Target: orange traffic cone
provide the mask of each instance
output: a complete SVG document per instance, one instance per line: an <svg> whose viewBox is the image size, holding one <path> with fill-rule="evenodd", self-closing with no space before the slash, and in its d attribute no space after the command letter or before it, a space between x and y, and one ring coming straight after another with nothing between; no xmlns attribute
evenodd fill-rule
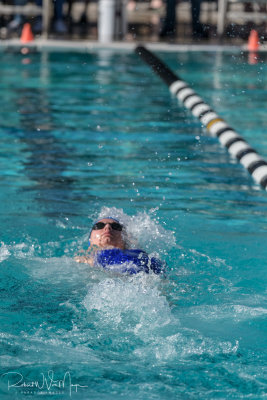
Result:
<svg viewBox="0 0 267 400"><path fill-rule="evenodd" d="M247 47L249 51L257 51L259 48L259 38L258 34L256 30L251 30L248 41L248 43Z"/></svg>
<svg viewBox="0 0 267 400"><path fill-rule="evenodd" d="M34 36L32 32L30 23L25 23L23 27L21 35L20 40L22 43L26 43L34 40Z"/></svg>

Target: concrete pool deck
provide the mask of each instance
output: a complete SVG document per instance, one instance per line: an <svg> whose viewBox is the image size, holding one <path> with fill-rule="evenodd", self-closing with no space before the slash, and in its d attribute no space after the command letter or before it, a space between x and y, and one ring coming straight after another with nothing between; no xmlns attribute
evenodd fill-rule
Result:
<svg viewBox="0 0 267 400"><path fill-rule="evenodd" d="M97 41L91 41L85 40L79 41L69 40L47 39L38 38L30 42L24 44L18 39L0 40L0 50L5 51L19 51L23 48L28 48L37 51L51 51L64 52L68 51L81 52L92 52L98 50L126 51L133 51L139 43L147 47L153 51L171 52L194 51L212 52L225 51L231 51L236 52L243 51L247 51L247 44L212 44L200 43L182 44L172 43L174 44L159 42L151 42L148 40L132 42L120 41L108 43L100 43ZM261 45L258 52L267 52L267 45Z"/></svg>
<svg viewBox="0 0 267 400"><path fill-rule="evenodd" d="M19 50L25 47L33 50L40 51L44 50L49 51L66 51L89 52L96 50L104 49L116 51L133 51L138 44L141 44L148 47L152 50L157 51L175 52L186 51L204 51L208 52L221 51L244 51L248 48L246 44L239 45L229 44L183 44L179 44L173 43L173 44L158 42L142 41L130 42L122 41L107 43L100 43L97 41L82 41L50 39L45 39L39 38L25 44L24 44L18 39L0 40L0 50L8 51L9 50ZM267 47L266 45L262 45L258 51L266 51Z"/></svg>

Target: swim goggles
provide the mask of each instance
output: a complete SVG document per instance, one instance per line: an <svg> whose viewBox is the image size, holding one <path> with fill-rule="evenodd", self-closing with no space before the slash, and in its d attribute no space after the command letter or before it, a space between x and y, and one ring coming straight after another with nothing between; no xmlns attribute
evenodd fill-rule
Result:
<svg viewBox="0 0 267 400"><path fill-rule="evenodd" d="M122 231L123 227L120 223L115 222L109 223L111 222L106 223L102 222L98 222L93 225L92 230L102 230L107 224L111 226L112 229L118 231Z"/></svg>

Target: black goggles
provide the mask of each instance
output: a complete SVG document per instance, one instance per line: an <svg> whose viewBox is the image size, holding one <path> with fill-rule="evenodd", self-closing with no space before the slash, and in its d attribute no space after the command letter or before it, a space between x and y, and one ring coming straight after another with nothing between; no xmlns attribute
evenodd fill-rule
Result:
<svg viewBox="0 0 267 400"><path fill-rule="evenodd" d="M122 225L116 222L111 222L113 223L107 222L109 223L100 222L98 222L93 225L92 230L100 230L104 229L104 228L107 224L111 226L112 229L118 231L122 231L123 227Z"/></svg>

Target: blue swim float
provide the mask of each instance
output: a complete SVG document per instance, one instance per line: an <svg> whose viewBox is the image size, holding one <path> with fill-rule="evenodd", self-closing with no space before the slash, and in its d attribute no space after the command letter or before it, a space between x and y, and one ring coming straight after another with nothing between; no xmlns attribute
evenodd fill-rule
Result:
<svg viewBox="0 0 267 400"><path fill-rule="evenodd" d="M149 257L147 253L141 250L137 249L129 249L123 250L116 248L111 249L107 249L99 251L96 255L95 262L96 266L101 266L105 269L114 271L122 273L135 274L142 272L148 273L152 271L156 274L160 274L164 273L165 269L164 264L158 259L154 257Z"/></svg>

